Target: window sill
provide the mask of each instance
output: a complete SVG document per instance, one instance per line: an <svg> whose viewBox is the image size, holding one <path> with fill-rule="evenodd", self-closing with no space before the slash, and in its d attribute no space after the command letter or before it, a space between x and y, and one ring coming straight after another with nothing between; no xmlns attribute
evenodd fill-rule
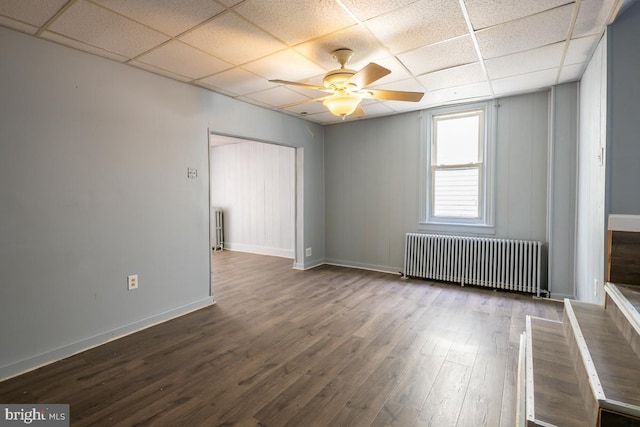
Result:
<svg viewBox="0 0 640 427"><path fill-rule="evenodd" d="M490 235L495 235L495 225L475 224L454 223L432 222L420 222L418 229L421 231L450 233L469 234Z"/></svg>

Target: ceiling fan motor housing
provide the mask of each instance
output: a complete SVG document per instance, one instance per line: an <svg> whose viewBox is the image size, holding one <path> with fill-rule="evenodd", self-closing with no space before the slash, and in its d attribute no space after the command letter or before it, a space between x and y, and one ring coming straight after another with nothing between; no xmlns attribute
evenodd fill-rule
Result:
<svg viewBox="0 0 640 427"><path fill-rule="evenodd" d="M344 68L340 69L334 70L329 72L324 76L323 83L324 87L328 89L353 91L357 91L359 89L355 83L348 83L349 80L357 71Z"/></svg>

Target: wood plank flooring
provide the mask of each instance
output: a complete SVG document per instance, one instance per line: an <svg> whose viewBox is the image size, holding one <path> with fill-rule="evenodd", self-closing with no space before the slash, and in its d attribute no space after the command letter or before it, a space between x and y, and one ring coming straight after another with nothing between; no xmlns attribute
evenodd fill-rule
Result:
<svg viewBox="0 0 640 427"><path fill-rule="evenodd" d="M0 383L0 403L70 403L72 426L127 426L131 425L192 426L514 426L515 420L518 340L527 314L561 321L563 305L525 295L416 280L402 280L395 275L324 265L304 272L291 269L291 260L225 251L214 253L213 286L217 304Z"/></svg>
<svg viewBox="0 0 640 427"><path fill-rule="evenodd" d="M567 345L562 323L538 318L531 318L532 359L533 359L535 415L536 420L543 421L552 425L567 427L581 427L595 424L597 410L595 406L590 406L594 411L588 411L580 389L581 382L576 373L574 366L574 357L571 353L571 347ZM595 399L587 403L595 404ZM585 374L584 380L588 381Z"/></svg>

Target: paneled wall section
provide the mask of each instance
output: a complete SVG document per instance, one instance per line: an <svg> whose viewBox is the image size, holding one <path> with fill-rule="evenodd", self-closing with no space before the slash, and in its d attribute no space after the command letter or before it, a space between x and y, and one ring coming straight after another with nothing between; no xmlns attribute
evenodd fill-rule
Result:
<svg viewBox="0 0 640 427"><path fill-rule="evenodd" d="M212 206L222 208L224 213L225 247L235 250L294 258L295 220L295 148L250 141L240 143L217 146L211 148L211 196Z"/></svg>
<svg viewBox="0 0 640 427"><path fill-rule="evenodd" d="M389 271L402 270L404 233L418 230L420 208L419 204L420 152L425 133L423 114L416 112L370 120L364 120L328 126L325 135L325 153L326 259L331 263L363 267ZM496 184L496 237L546 240L547 191L548 110L549 94L544 91L499 100L497 109Z"/></svg>
<svg viewBox="0 0 640 427"><path fill-rule="evenodd" d="M606 123L606 67L606 36L598 46L582 78L580 88L580 103L577 186L576 219L576 258L575 269L576 291L578 299L589 302L600 302L604 300L603 290L605 255L605 169Z"/></svg>

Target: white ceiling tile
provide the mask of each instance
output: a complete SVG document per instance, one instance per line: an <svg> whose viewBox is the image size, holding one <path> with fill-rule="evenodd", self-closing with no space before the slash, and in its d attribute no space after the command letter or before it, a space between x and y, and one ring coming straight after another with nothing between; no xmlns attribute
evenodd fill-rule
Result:
<svg viewBox="0 0 640 427"><path fill-rule="evenodd" d="M304 112L307 115L312 114L316 114L321 113L327 111L327 108L323 105L321 101L314 101L287 108L286 110L293 113L305 115Z"/></svg>
<svg viewBox="0 0 640 427"><path fill-rule="evenodd" d="M349 47L355 52L348 68L359 70L371 61L393 71L370 86L380 89L428 92L419 103L365 100L363 105L369 117L490 97L491 86L499 96L536 90L561 82L578 80L598 41L615 0L582 0L575 30L570 44L565 43L576 0L288 0L74 0L0 0L0 25L33 34L65 5L69 5L40 37L120 62L131 60L131 65L163 76L193 84L257 105L278 110L274 105L322 96L323 92L300 87L270 83L267 79L281 79L321 85L323 74L339 66L330 53L337 48ZM288 109L285 113L297 116L306 111L305 119L321 123L338 123L341 119L332 115L318 101ZM462 14L461 3L466 6L476 33L492 86L487 82ZM566 46L567 50L562 72L558 75L559 54ZM170 39L181 34L180 41Z"/></svg>
<svg viewBox="0 0 640 427"><path fill-rule="evenodd" d="M136 61L132 61L128 63L128 64L144 70L176 80L184 82L188 82L192 80L192 78L185 76L173 73L163 69L142 62Z"/></svg>
<svg viewBox="0 0 640 427"><path fill-rule="evenodd" d="M167 36L142 25L134 22L129 19L83 0L79 0L68 9L50 26L49 30L87 44L132 58L169 39Z"/></svg>
<svg viewBox="0 0 640 427"><path fill-rule="evenodd" d="M184 42L210 53L233 64L238 65L260 58L277 51L285 49L286 45L236 14L229 12L218 17L180 38Z"/></svg>
<svg viewBox="0 0 640 427"><path fill-rule="evenodd" d="M73 48L106 58L120 62L125 62L130 58L92 46L74 40L48 31L42 33L41 37L48 40Z"/></svg>
<svg viewBox="0 0 640 427"><path fill-rule="evenodd" d="M173 36L177 35L223 11L224 7L209 0L182 0L178 3L174 0L93 0L94 2L162 32Z"/></svg>
<svg viewBox="0 0 640 427"><path fill-rule="evenodd" d="M580 80L585 70L586 64L575 64L571 65L567 65L563 67L560 74L559 83L563 83L576 81Z"/></svg>
<svg viewBox="0 0 640 427"><path fill-rule="evenodd" d="M495 0L464 0L473 28L477 30L518 19L567 4L575 2L575 0L537 0L533 1L513 0L501 0L498 2Z"/></svg>
<svg viewBox="0 0 640 427"><path fill-rule="evenodd" d="M467 35L435 44L416 49L398 56L400 60L414 75L418 75L465 64L477 62L479 59L473 44L471 37Z"/></svg>
<svg viewBox="0 0 640 427"><path fill-rule="evenodd" d="M330 93L314 89L301 87L290 85L286 85L284 86L303 95L310 98L316 98L328 95ZM318 78L318 82L319 81L323 80L320 78Z"/></svg>
<svg viewBox="0 0 640 427"><path fill-rule="evenodd" d="M262 0L247 0L237 6L234 10L252 22L259 22L261 27L289 45L294 45L338 30L356 24L355 20L334 0L293 0L269 2Z"/></svg>
<svg viewBox="0 0 640 427"><path fill-rule="evenodd" d="M314 63L310 61L291 49L288 49L244 65L243 68L267 79L278 79L294 81L302 81L325 73L325 70Z"/></svg>
<svg viewBox="0 0 640 427"><path fill-rule="evenodd" d="M378 85L385 85L402 80L404 80L412 77L412 76L398 59L395 57L388 56L390 57L376 59L375 63L389 69L391 73L376 81L375 84Z"/></svg>
<svg viewBox="0 0 640 427"><path fill-rule="evenodd" d="M296 46L295 50L328 70L339 68L339 64L332 55L332 52L341 48L348 48L352 50L353 54L346 67L352 69L358 70L379 58L388 57L389 55L387 51L367 29L362 26L358 25L344 29L323 37Z"/></svg>
<svg viewBox="0 0 640 427"><path fill-rule="evenodd" d="M396 82L390 84L371 86L373 88L383 90L406 91L425 93L425 89L420 83L413 79L408 79ZM397 101L389 101L386 100L382 101L378 101L394 111L399 111L414 110L420 108L421 102Z"/></svg>
<svg viewBox="0 0 640 427"><path fill-rule="evenodd" d="M417 0L343 0L343 4L356 16L362 21L366 21L367 20L409 5Z"/></svg>
<svg viewBox="0 0 640 427"><path fill-rule="evenodd" d="M463 13L457 0L421 0L390 13L368 20L365 24L384 45L391 49L392 53L396 54L459 36L468 32Z"/></svg>
<svg viewBox="0 0 640 427"><path fill-rule="evenodd" d="M230 64L181 42L174 40L139 57L138 61L163 69L176 74L196 79L210 75L232 67Z"/></svg>
<svg viewBox="0 0 640 427"><path fill-rule="evenodd" d="M0 26L9 28L26 33L30 34L34 34L38 31L38 27L33 26L13 19L2 16L0 16Z"/></svg>
<svg viewBox="0 0 640 427"><path fill-rule="evenodd" d="M326 112L315 114L311 114L305 118L324 124L334 124L352 121L359 120L359 118L345 118L344 120L340 117L334 115L328 111L324 111Z"/></svg>
<svg viewBox="0 0 640 427"><path fill-rule="evenodd" d="M282 86L278 86L267 90L246 95L246 97L267 105L278 107L284 105L309 99L308 97L304 96L299 93Z"/></svg>
<svg viewBox="0 0 640 427"><path fill-rule="evenodd" d="M379 84L371 85L370 88L389 90L405 91L424 92L425 90L423 86L418 82L412 78L383 85Z"/></svg>
<svg viewBox="0 0 640 427"><path fill-rule="evenodd" d="M613 7L615 7L616 1L614 0L581 0L580 7L572 37L581 37L587 35L600 35L603 31Z"/></svg>
<svg viewBox="0 0 640 427"><path fill-rule="evenodd" d="M0 3L0 15L11 18L18 21L38 27L42 26L64 6L67 0L2 0Z"/></svg>
<svg viewBox="0 0 640 427"><path fill-rule="evenodd" d="M485 59L498 57L559 42L565 40L566 38L573 9L573 5L566 5L555 9L492 27L476 32L481 53Z"/></svg>
<svg viewBox="0 0 640 427"><path fill-rule="evenodd" d="M571 40L567 52L564 64L568 65L572 64L583 63L589 60L600 38L599 34L598 36L589 36Z"/></svg>
<svg viewBox="0 0 640 427"><path fill-rule="evenodd" d="M450 68L419 76L418 79L429 91L481 82L486 80L482 67L478 62Z"/></svg>
<svg viewBox="0 0 640 427"><path fill-rule="evenodd" d="M491 97L491 90L487 82L480 82L461 86L446 88L430 91L425 94L425 101L428 102L442 105L454 101L458 102L475 100L480 99L485 99Z"/></svg>
<svg viewBox="0 0 640 427"><path fill-rule="evenodd" d="M372 117L373 116L377 116L381 115L388 114L395 111L391 108L384 102L375 101L375 102L366 103L362 102L362 106L365 112L366 116Z"/></svg>
<svg viewBox="0 0 640 427"><path fill-rule="evenodd" d="M558 71L557 68L512 77L508 77L503 79L498 79L491 81L495 96L504 96L512 94L548 88L555 84Z"/></svg>
<svg viewBox="0 0 640 427"><path fill-rule="evenodd" d="M243 0L215 0L219 3L227 7L231 7L242 2Z"/></svg>
<svg viewBox="0 0 640 427"><path fill-rule="evenodd" d="M497 79L553 68L559 67L565 43L561 42L539 48L491 59L485 61L486 68L490 79Z"/></svg>
<svg viewBox="0 0 640 427"><path fill-rule="evenodd" d="M245 95L254 92L262 91L277 86L275 83L269 82L265 79L240 68L233 68L208 77L198 81L199 85L201 83L212 89L232 94L235 96L240 95Z"/></svg>
<svg viewBox="0 0 640 427"><path fill-rule="evenodd" d="M395 112L406 112L419 110L425 108L423 103L418 103L410 102L394 101L385 101L385 105L391 109Z"/></svg>

